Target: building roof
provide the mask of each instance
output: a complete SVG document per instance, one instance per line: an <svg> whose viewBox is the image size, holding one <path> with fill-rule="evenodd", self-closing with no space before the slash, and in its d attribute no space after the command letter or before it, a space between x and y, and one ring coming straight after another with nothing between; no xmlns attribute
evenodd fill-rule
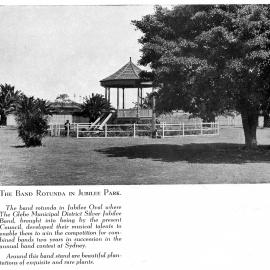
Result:
<svg viewBox="0 0 270 270"><path fill-rule="evenodd" d="M76 102L70 101L72 102L53 102L49 103L52 111L54 113L71 113L80 112L81 110L81 104L80 104Z"/></svg>
<svg viewBox="0 0 270 270"><path fill-rule="evenodd" d="M101 81L101 82L115 80L127 80L140 79L139 74L142 70L133 63L130 57L130 61L122 67L117 71L111 75L102 80Z"/></svg>
<svg viewBox="0 0 270 270"><path fill-rule="evenodd" d="M141 87L150 87L149 84L145 86L142 83L139 75L142 70L133 63L130 57L130 61L113 74L107 77L100 81L101 85L101 86L108 87L120 87L129 88L143 86Z"/></svg>

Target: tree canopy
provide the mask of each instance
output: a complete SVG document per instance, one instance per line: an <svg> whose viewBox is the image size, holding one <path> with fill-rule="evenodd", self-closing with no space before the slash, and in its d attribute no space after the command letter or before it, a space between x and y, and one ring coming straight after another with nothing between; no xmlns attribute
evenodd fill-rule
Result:
<svg viewBox="0 0 270 270"><path fill-rule="evenodd" d="M150 66L152 70L151 76L154 84L158 89L157 109L164 112L176 109L182 109L202 118L207 121L213 120L215 116L232 110L241 113L247 147L257 146L256 131L259 113L269 107L270 92L269 88L270 32L270 11L268 5L193 5L191 6L176 6L171 9L156 7L154 14L144 16L141 20L133 22L137 29L141 30L143 34L139 41L142 45L140 64Z"/></svg>
<svg viewBox="0 0 270 270"><path fill-rule="evenodd" d="M55 102L63 104L72 102L71 99L70 99L68 94L64 93L62 94L60 94L56 97Z"/></svg>

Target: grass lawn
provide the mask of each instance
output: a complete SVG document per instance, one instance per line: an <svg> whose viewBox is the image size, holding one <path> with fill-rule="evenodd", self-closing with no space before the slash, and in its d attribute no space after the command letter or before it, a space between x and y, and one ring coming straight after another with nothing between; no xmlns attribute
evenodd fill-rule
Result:
<svg viewBox="0 0 270 270"><path fill-rule="evenodd" d="M22 142L17 139L17 131L5 128L0 128L0 185L81 185L104 184L187 184L210 183L247 183L270 182L270 146L270 129L257 129L258 141L261 146L257 151L247 151L243 149L243 130L239 128L227 128L221 129L220 136L210 137L184 137L160 139L141 138L105 139L98 138L94 139L81 139L61 137L45 137L43 147L29 148L24 148Z"/></svg>

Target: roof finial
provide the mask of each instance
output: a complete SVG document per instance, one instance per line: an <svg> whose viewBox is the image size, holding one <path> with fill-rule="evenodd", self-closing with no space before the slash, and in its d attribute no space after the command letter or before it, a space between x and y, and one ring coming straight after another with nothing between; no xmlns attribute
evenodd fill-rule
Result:
<svg viewBox="0 0 270 270"><path fill-rule="evenodd" d="M130 63L131 61L131 56L130 58Z"/></svg>

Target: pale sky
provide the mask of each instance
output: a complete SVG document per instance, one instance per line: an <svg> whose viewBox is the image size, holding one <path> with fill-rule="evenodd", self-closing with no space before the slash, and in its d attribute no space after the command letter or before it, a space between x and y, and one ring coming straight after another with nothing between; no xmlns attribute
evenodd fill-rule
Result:
<svg viewBox="0 0 270 270"><path fill-rule="evenodd" d="M153 12L153 6L149 5L141 6L4 6L0 7L0 83L7 83L15 86L17 90L22 90L25 94L47 99L54 100L58 94L67 93L73 99L79 101L79 96L85 96L94 93L104 94L104 90L100 85L99 81L115 72L129 61L129 56L136 65L141 55L139 50L141 46L137 41L142 34L131 24L131 20L138 19L145 15ZM136 89L126 89L127 107L132 106L132 101L136 102ZM115 107L116 101L116 89L111 89L112 102Z"/></svg>

